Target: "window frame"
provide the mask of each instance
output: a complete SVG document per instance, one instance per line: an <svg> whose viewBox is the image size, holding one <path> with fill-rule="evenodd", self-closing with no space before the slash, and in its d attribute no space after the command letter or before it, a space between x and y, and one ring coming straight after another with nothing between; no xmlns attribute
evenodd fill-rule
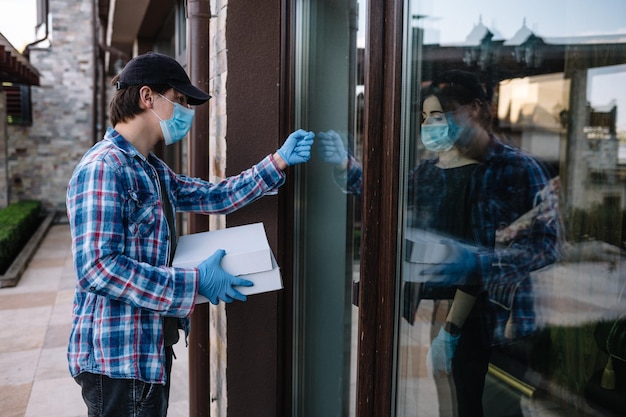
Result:
<svg viewBox="0 0 626 417"><path fill-rule="evenodd" d="M360 335L358 353L356 416L361 417L373 417L383 415L393 415L394 403L396 344L396 331L395 306L397 289L399 209L398 202L400 174L397 162L400 158L400 121L403 26L403 1L370 0L368 11L368 33L365 52L365 105L362 218L362 258L359 297L359 331Z"/></svg>
<svg viewBox="0 0 626 417"><path fill-rule="evenodd" d="M31 90L30 86L28 85L13 83L2 83L2 89L5 93L6 107L6 116L8 125L25 126L32 126L33 120L32 113Z"/></svg>

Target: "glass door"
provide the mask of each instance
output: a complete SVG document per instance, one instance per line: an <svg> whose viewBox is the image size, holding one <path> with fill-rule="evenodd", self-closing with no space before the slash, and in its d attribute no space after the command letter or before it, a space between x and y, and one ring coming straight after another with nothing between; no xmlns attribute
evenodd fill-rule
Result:
<svg viewBox="0 0 626 417"><path fill-rule="evenodd" d="M293 406L295 416L354 416L357 309L360 250L360 189L357 185L348 190L348 170L353 169L356 174L361 160L363 80L362 72L364 7L367 3L354 0L322 0L296 2L296 121L296 126L316 132L316 139L311 160L299 170L296 208L295 263L299 278L294 284L295 301L294 306Z"/></svg>
<svg viewBox="0 0 626 417"><path fill-rule="evenodd" d="M401 186L399 192L401 238L398 247L397 333L393 411L395 416L588 416L624 414L624 386L618 381L626 376L626 326L624 316L626 277L624 270L626 191L626 40L623 23L626 3L607 0L561 3L530 0L521 2L444 0L405 0L403 6L402 87L401 130Z"/></svg>

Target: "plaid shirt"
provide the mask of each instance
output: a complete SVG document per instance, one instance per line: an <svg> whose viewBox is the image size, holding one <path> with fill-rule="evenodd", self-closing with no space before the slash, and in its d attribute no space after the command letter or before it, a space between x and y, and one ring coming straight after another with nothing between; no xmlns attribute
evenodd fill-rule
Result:
<svg viewBox="0 0 626 417"><path fill-rule="evenodd" d="M478 252L481 284L489 296L490 312L484 312L490 323L492 344L506 343L513 337L522 337L531 333L535 327L534 296L530 273L557 261L560 249L560 221L558 211L551 209L549 213L542 212L542 216L534 216L527 227L517 233L505 244L496 244L496 232L510 225L542 202L541 195L549 180L544 169L537 160L520 150L505 144L493 137L482 162L473 173L470 195L472 200L470 219L475 241L480 243L483 249ZM345 172L335 172L335 181L346 193L361 195L362 170L357 161L351 156ZM514 334L509 334L509 330L514 330ZM410 184L413 171L409 176Z"/></svg>
<svg viewBox="0 0 626 417"><path fill-rule="evenodd" d="M72 249L77 280L73 311L73 321L68 350L69 369L73 377L85 371L115 378L137 379L150 383L166 383L162 317L170 316L182 319L187 334L189 327L188 316L193 312L198 286L199 274L197 268L176 268L167 266L170 253L169 230L163 209L159 181L163 181L174 211L193 212L208 214L227 214L267 194L275 193L277 188L284 183L284 175L270 156L246 171L215 184L199 179L176 174L153 154L146 158L113 129L109 129L104 138L87 152L75 169L67 190L67 210L72 236Z"/></svg>
<svg viewBox="0 0 626 417"><path fill-rule="evenodd" d="M527 226L516 233L506 242L496 244L496 232L505 228L543 203L542 192L550 182L546 172L537 160L520 150L505 144L493 137L491 143L482 163L475 172L474 196L475 206L472 216L472 225L478 240L487 248L479 253L482 285L486 288L492 306L491 323L493 344L507 343L510 339L529 335L535 328L534 295L530 273L556 262L560 254L561 225L558 207L546 207L541 216L535 215L530 218Z"/></svg>

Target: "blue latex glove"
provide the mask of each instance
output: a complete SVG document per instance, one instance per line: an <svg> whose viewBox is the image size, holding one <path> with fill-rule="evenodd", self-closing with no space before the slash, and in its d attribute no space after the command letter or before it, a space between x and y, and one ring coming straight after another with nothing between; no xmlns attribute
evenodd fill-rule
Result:
<svg viewBox="0 0 626 417"><path fill-rule="evenodd" d="M288 166L309 161L311 154L311 147L314 141L315 133L299 129L288 136L281 148L277 151L281 158L286 162Z"/></svg>
<svg viewBox="0 0 626 417"><path fill-rule="evenodd" d="M435 375L442 372L446 374L451 374L452 360L461 335L454 336L448 332L442 327L437 335L432 341L427 353L426 362L429 375Z"/></svg>
<svg viewBox="0 0 626 417"><path fill-rule="evenodd" d="M468 249L455 241L450 240L444 242L450 249L450 253L444 262L421 271L421 275L435 275L429 282L434 285L441 284L442 286L461 285L465 285L469 283L472 276L478 269L478 260L477 255L473 253Z"/></svg>
<svg viewBox="0 0 626 417"><path fill-rule="evenodd" d="M200 277L198 293L204 296L213 304L217 305L220 300L230 304L234 299L242 301L247 300L246 296L235 289L234 286L252 286L253 282L232 275L223 270L220 264L222 259L226 252L221 248L212 255L201 263L198 267Z"/></svg>
<svg viewBox="0 0 626 417"><path fill-rule="evenodd" d="M348 155L340 135L333 130L330 130L326 132L319 132L317 135L320 146L318 149L320 157L324 162L339 165L344 162Z"/></svg>

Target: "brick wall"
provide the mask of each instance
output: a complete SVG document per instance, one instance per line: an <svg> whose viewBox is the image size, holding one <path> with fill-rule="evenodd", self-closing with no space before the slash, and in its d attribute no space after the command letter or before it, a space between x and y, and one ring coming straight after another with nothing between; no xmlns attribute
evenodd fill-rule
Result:
<svg viewBox="0 0 626 417"><path fill-rule="evenodd" d="M8 126L8 183L11 202L28 198L41 199L45 208L65 211L65 195L67 183L75 166L83 154L94 142L93 134L94 86L94 47L92 23L92 0L50 0L51 27L49 47L42 47L31 50L31 62L41 74L41 86L32 88L33 125L29 127ZM47 46L46 41L39 46Z"/></svg>

